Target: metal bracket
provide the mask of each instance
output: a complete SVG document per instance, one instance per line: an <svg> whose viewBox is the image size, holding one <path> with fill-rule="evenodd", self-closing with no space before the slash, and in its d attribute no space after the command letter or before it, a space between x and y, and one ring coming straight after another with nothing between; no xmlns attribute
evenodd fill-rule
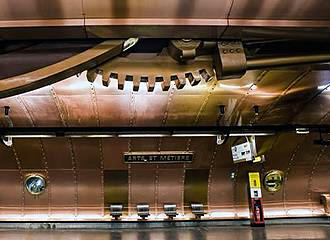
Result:
<svg viewBox="0 0 330 240"><path fill-rule="evenodd" d="M9 128L12 128L13 127L13 123L10 117L9 116L10 108L9 106L5 106L4 109L4 117L7 123ZM1 138L4 144L7 146L11 147L13 143L12 138L13 137L7 137L1 136Z"/></svg>
<svg viewBox="0 0 330 240"><path fill-rule="evenodd" d="M217 47L213 56L213 60L216 74L218 80L227 79L240 78L246 73L247 67L247 61L243 45L241 41L223 41L217 43Z"/></svg>
<svg viewBox="0 0 330 240"><path fill-rule="evenodd" d="M216 141L217 145L221 145L225 143L225 142L228 138L228 134L227 136L223 135L217 135L217 140Z"/></svg>
<svg viewBox="0 0 330 240"><path fill-rule="evenodd" d="M324 206L324 208L325 212L329 214L330 212L330 194L321 194L321 202Z"/></svg>
<svg viewBox="0 0 330 240"><path fill-rule="evenodd" d="M168 51L171 56L176 60L180 62L190 60L195 58L197 54L197 49L201 47L202 45L202 41L198 40L187 39L184 39L180 40L171 40L168 47Z"/></svg>

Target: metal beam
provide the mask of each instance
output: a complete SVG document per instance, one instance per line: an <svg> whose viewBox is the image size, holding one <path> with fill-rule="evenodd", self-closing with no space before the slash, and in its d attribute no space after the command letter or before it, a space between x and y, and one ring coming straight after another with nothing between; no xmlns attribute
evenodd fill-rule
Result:
<svg viewBox="0 0 330 240"><path fill-rule="evenodd" d="M240 136L254 135L261 136L271 135L282 132L294 132L298 134L303 132L304 134L312 132L330 133L330 125L265 125L261 126L207 126L185 127L65 127L24 127L4 128L0 128L0 135L6 137L20 138L39 137L109 137L210 137L219 135ZM301 131L302 128L306 131Z"/></svg>

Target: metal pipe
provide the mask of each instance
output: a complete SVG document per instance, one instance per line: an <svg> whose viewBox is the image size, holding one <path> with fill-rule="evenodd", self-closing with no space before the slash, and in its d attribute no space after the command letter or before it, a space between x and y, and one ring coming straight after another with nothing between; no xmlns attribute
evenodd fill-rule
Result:
<svg viewBox="0 0 330 240"><path fill-rule="evenodd" d="M330 53L325 53L321 54L302 55L292 56L287 56L273 57L265 58L247 59L247 68L248 70L252 70L264 68L268 68L281 67L291 65L310 64L315 63L330 62Z"/></svg>

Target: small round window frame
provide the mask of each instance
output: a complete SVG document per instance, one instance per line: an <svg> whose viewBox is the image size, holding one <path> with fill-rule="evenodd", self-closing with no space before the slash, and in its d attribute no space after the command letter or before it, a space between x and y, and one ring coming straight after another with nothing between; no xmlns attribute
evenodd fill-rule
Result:
<svg viewBox="0 0 330 240"><path fill-rule="evenodd" d="M265 175L263 181L264 188L269 192L274 193L280 191L282 189L284 178L284 173L282 171L278 170L269 170ZM280 180L274 187L268 185L267 182L271 176L276 176L281 179Z"/></svg>
<svg viewBox="0 0 330 240"><path fill-rule="evenodd" d="M25 178L24 185L25 189L31 194L35 196L42 195L40 194L44 193L47 186L46 178L41 174L28 174ZM33 179L38 179L42 181L43 183L43 187L40 192L39 190L38 192L33 191L29 185L30 184L32 184L28 182Z"/></svg>

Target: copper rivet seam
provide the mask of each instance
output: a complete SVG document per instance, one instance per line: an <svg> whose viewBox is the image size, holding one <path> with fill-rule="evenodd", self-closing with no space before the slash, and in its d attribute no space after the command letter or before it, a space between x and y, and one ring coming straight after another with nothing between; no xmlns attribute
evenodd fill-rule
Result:
<svg viewBox="0 0 330 240"><path fill-rule="evenodd" d="M21 191L22 195L21 202L21 216L24 216L25 212L25 198L24 181L24 176L22 170L21 162L18 155L14 145L14 142L11 148L13 152L16 162L18 171L19 171L20 178L22 190Z"/></svg>
<svg viewBox="0 0 330 240"><path fill-rule="evenodd" d="M48 215L50 218L51 214L51 182L49 176L49 171L47 158L44 146L44 144L41 138L39 138L40 145L42 156L43 163L44 167L45 174L47 185L48 191Z"/></svg>
<svg viewBox="0 0 330 240"><path fill-rule="evenodd" d="M75 194L74 198L75 210L75 217L77 217L78 213L78 180L77 165L74 152L72 140L71 138L68 138L68 144L69 142L71 156L72 166L73 175L75 188Z"/></svg>

